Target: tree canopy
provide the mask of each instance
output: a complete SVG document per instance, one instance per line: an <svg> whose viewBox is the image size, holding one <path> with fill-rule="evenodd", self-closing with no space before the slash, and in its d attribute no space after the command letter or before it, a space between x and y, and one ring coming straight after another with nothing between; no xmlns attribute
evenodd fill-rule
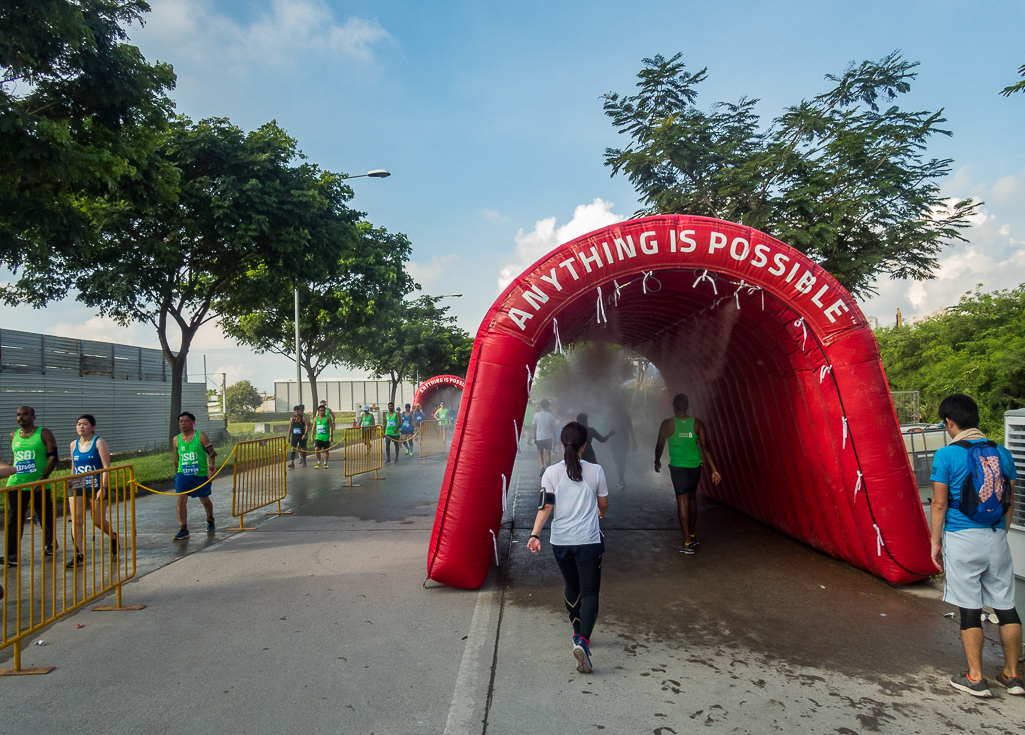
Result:
<svg viewBox="0 0 1025 735"><path fill-rule="evenodd" d="M455 326L455 318L447 315L448 307L437 307L440 298L425 295L411 301L402 301L356 338L346 352L345 363L367 370L377 377L388 377L392 385L390 400L394 401L397 388L400 381L449 373L464 376L469 363L473 340L465 331Z"/></svg>
<svg viewBox="0 0 1025 735"><path fill-rule="evenodd" d="M0 262L22 275L13 288L4 289L7 302L26 301L38 305L67 293L69 272L61 267L66 260L76 258L99 238L93 211L113 201L145 201L170 196L176 181L175 171L157 154L156 143L166 127L172 104L166 95L176 81L169 64L149 65L136 47L127 43L126 24L140 23L149 6L142 0L6 0L0 4Z"/></svg>
<svg viewBox="0 0 1025 735"><path fill-rule="evenodd" d="M147 205L128 203L106 211L101 227L106 236L91 253L65 264L79 300L120 323L145 322L153 325L172 372L172 418L180 412L181 380L190 346L198 329L224 311L256 311L267 302L262 273L286 280L328 278L336 273L341 253L351 246L359 213L345 207L352 195L343 178L304 161L295 141L273 121L247 133L222 118L195 122L179 117L161 145L161 154L179 170L179 184L174 200ZM181 331L181 341L176 351L170 339L169 321ZM176 421L171 418L171 437L177 433Z"/></svg>
<svg viewBox="0 0 1025 735"><path fill-rule="evenodd" d="M982 430L993 440L1002 441L1004 425L1003 411L1025 407L1025 283L1014 289L984 293L979 288L962 296L957 305L907 326L883 328L875 332L891 390L919 390L923 417L926 421L938 421L937 409L941 400L951 393L964 393L974 398L979 405Z"/></svg>
<svg viewBox="0 0 1025 735"><path fill-rule="evenodd" d="M255 387L247 380L242 380L233 384L226 389L225 402L225 412L231 420L238 421L251 420L255 412L263 403L263 397Z"/></svg>
<svg viewBox="0 0 1025 735"><path fill-rule="evenodd" d="M1014 93L1025 91L1025 79L1024 79L1003 89L1000 94L1003 96L1009 96ZM1023 65L1017 70L1020 76L1025 77L1025 65Z"/></svg>
<svg viewBox="0 0 1025 735"><path fill-rule="evenodd" d="M788 107L765 128L756 110L758 99L743 97L736 102L719 102L702 112L694 103L708 69L688 73L680 55L644 59L635 95L605 94L604 109L616 129L631 139L627 148L607 148L604 163L633 182L645 207L638 214L671 213L701 215L732 221L764 231L809 255L855 295L870 295L877 275L923 280L932 277L942 245L959 239L978 203L944 199L937 182L951 171L951 159L927 159L923 153L932 135L949 135L941 112L903 111L894 101L910 90L917 64L905 61L896 52L878 61L849 66L841 75L826 75L832 89Z"/></svg>
<svg viewBox="0 0 1025 735"><path fill-rule="evenodd" d="M356 223L356 236L345 243L332 277L317 281L299 280L300 326L300 363L310 384L312 396L309 405L316 406L318 402L317 378L327 367L340 365L359 347L354 341L359 338L377 340L380 327L403 299L416 287L404 267L411 253L410 243L404 235L390 233L365 221ZM228 303L222 311L221 325L226 333L259 352L271 352L295 359L294 282L281 277L281 273L264 271L257 276L261 282L260 289L268 294L267 304L258 311L250 311L244 303L241 310L236 310Z"/></svg>

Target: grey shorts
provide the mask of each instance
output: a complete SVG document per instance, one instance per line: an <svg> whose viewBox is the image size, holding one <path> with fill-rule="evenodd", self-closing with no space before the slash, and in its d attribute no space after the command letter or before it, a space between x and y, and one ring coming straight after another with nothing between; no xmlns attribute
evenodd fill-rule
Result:
<svg viewBox="0 0 1025 735"><path fill-rule="evenodd" d="M944 601L962 608L977 609L987 606L1001 610L1007 610L1015 607L1015 581L1011 555L1005 529L977 528L944 533L943 550L945 577Z"/></svg>

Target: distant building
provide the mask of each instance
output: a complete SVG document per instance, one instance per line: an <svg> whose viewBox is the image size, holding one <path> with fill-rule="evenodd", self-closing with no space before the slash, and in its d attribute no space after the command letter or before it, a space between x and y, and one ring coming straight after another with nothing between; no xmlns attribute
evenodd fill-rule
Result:
<svg viewBox="0 0 1025 735"><path fill-rule="evenodd" d="M874 316L867 316L867 321L870 327L873 331L878 330L880 326L878 318Z"/></svg>

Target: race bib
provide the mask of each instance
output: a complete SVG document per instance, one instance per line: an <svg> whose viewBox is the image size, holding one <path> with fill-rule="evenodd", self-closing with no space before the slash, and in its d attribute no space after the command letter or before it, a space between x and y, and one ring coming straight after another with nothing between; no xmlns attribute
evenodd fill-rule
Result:
<svg viewBox="0 0 1025 735"><path fill-rule="evenodd" d="M293 434L299 435L303 432L301 427L296 427L294 428L293 429Z"/></svg>
<svg viewBox="0 0 1025 735"><path fill-rule="evenodd" d="M198 475L198 465L184 465L181 470L181 474L185 476L194 476Z"/></svg>
<svg viewBox="0 0 1025 735"><path fill-rule="evenodd" d="M36 463L34 459L28 460L15 461L15 467L16 473L20 475L25 474L30 474L36 472Z"/></svg>

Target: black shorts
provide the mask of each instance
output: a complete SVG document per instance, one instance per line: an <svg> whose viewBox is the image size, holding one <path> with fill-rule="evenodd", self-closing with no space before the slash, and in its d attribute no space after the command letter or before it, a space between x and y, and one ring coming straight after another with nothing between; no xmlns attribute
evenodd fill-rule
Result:
<svg viewBox="0 0 1025 735"><path fill-rule="evenodd" d="M538 439L534 441L539 453L546 451L551 451L552 449L553 439Z"/></svg>
<svg viewBox="0 0 1025 735"><path fill-rule="evenodd" d="M676 496L695 494L697 490L701 475L701 466L692 468L682 467L675 467L670 465L669 470Z"/></svg>
<svg viewBox="0 0 1025 735"><path fill-rule="evenodd" d="M96 493L100 491L98 483L96 488L91 487L87 480L86 483L77 487L72 486L71 482L68 483L67 492L68 497L83 497L94 498Z"/></svg>
<svg viewBox="0 0 1025 735"><path fill-rule="evenodd" d="M304 446L305 443L301 435L294 435L294 434L290 436L290 446L295 447Z"/></svg>
<svg viewBox="0 0 1025 735"><path fill-rule="evenodd" d="M330 440L315 440L314 444L315 446L315 451L324 450L328 449L331 445Z"/></svg>

